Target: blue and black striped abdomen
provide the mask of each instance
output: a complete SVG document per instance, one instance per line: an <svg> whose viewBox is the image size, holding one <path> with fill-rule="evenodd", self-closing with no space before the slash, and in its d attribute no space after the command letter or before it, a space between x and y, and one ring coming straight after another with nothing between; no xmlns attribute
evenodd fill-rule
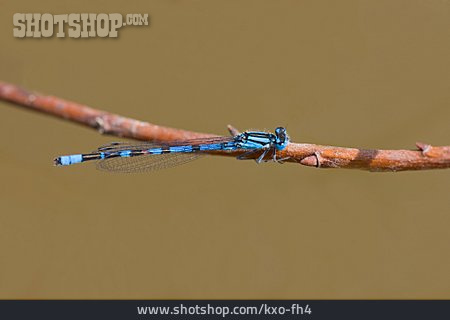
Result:
<svg viewBox="0 0 450 320"><path fill-rule="evenodd" d="M227 150L236 150L236 144L234 140L217 143L201 143L193 144L198 140L193 140L191 145L172 145L166 144L162 145L158 145L146 143L134 145L115 143L98 148L98 152L87 154L78 154L59 157L55 159L55 164L65 166L88 161L95 160L106 160L116 158L125 158L171 154L176 153L184 154L189 153L197 153L210 151Z"/></svg>

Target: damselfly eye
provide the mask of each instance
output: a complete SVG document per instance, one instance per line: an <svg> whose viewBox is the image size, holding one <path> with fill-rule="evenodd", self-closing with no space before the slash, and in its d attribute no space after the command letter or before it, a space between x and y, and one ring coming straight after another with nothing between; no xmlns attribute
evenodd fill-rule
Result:
<svg viewBox="0 0 450 320"><path fill-rule="evenodd" d="M280 141L284 142L284 141L286 138L286 129L282 127L277 127L275 131L276 135Z"/></svg>

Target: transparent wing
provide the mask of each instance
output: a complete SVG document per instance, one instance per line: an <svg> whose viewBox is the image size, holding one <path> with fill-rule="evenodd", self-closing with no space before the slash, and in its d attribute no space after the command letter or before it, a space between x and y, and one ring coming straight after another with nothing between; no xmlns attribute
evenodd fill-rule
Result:
<svg viewBox="0 0 450 320"><path fill-rule="evenodd" d="M129 157L116 157L106 158L97 162L97 169L110 172L131 173L136 173L157 170L177 166L195 160L206 153L201 152L173 152L175 153L153 154L147 154ZM154 148L177 146L183 146L219 143L233 141L234 137L210 137L208 138L191 139L187 140L171 141L166 143L156 142L146 142L133 144L128 142L114 142L100 147L93 152L100 152L113 153L126 150L137 151L146 150Z"/></svg>
<svg viewBox="0 0 450 320"><path fill-rule="evenodd" d="M131 157L119 157L103 159L97 162L97 169L104 171L123 173L140 173L168 168L187 163L196 159L202 156L202 153L166 153L168 154L153 155L149 154Z"/></svg>
<svg viewBox="0 0 450 320"><path fill-rule="evenodd" d="M210 137L208 138L202 138L185 140L181 140L165 142L144 142L140 143L120 142L113 142L109 144L101 146L93 152L112 152L126 150L144 150L152 148L157 148L167 146L197 145L202 144L206 144L219 143L233 141L234 137Z"/></svg>

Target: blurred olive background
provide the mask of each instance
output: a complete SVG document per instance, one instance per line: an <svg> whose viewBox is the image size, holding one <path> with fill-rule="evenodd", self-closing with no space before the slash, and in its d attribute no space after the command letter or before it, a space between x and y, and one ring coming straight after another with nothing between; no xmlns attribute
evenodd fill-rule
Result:
<svg viewBox="0 0 450 320"><path fill-rule="evenodd" d="M148 174L122 175L101 173L89 164L63 168L52 167L53 156L90 151L107 142L121 140L84 127L0 101L0 211L0 298L450 298L450 196L450 170L394 173L371 173L354 170L319 170L292 164L257 164L220 157L205 158L188 165ZM450 2L442 0L324 1L77 1L0 1L0 79L34 90L153 123L202 132L226 134L227 123L242 129L272 129L279 125L286 125L293 141L370 148L413 148L416 140L442 146L450 143ZM123 26L117 39L13 38L12 16L17 13L149 13L150 26Z"/></svg>

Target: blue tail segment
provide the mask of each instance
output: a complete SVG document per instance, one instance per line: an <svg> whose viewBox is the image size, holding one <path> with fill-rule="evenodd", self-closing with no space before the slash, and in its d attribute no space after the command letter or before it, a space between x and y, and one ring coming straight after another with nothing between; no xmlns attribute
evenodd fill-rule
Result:
<svg viewBox="0 0 450 320"><path fill-rule="evenodd" d="M126 143L114 143L98 148L95 152L87 154L78 154L62 156L55 158L54 163L58 166L66 166L93 160L98 160L97 165L98 169L115 172L140 172L160 169L170 167L188 162L210 152L222 150L227 151L243 150L247 151L237 159L255 159L258 163L264 160L265 157L270 155L274 161L279 161L276 154L277 150L284 150L290 141L285 128L279 127L275 129L275 134L261 131L247 131L232 137L224 137L204 138L172 142L160 144L154 143L143 143L134 145Z"/></svg>
<svg viewBox="0 0 450 320"><path fill-rule="evenodd" d="M83 155L81 154L76 154L74 155L62 156L55 159L55 164L58 165L65 166L73 164L80 163L83 161Z"/></svg>

